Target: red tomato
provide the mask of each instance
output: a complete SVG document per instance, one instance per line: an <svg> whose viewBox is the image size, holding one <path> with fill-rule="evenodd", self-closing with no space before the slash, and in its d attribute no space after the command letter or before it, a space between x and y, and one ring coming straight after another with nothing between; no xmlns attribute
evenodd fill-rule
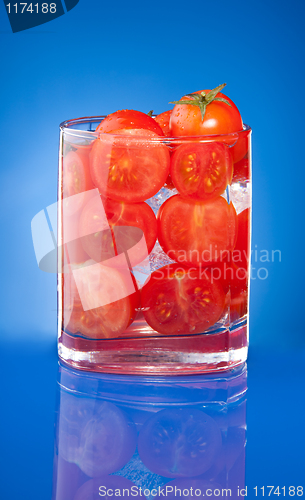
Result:
<svg viewBox="0 0 305 500"><path fill-rule="evenodd" d="M248 208L238 214L237 219L237 238L236 243L234 249L232 253L232 259L235 264L240 268L248 269L250 257L250 209Z"/></svg>
<svg viewBox="0 0 305 500"><path fill-rule="evenodd" d="M161 207L158 214L158 236L160 244L169 257L176 261L184 264L197 266L206 265L211 261L216 261L222 258L223 254L227 253L233 249L236 237L236 212L234 206L221 197L209 202L194 202L183 198L179 195L175 195L167 200Z"/></svg>
<svg viewBox="0 0 305 500"><path fill-rule="evenodd" d="M66 215L72 215L80 209L82 205L82 197L72 199L68 199L72 196L94 188L94 186L90 174L88 154L77 151L79 152L70 151L64 156L63 161L63 210Z"/></svg>
<svg viewBox="0 0 305 500"><path fill-rule="evenodd" d="M250 158L246 157L236 163L234 163L234 166L233 181L237 182L240 181L245 181L250 180L249 161L249 159Z"/></svg>
<svg viewBox="0 0 305 500"><path fill-rule="evenodd" d="M132 204L122 202L118 202L108 199L102 202L97 198L93 198L84 207L80 217L79 226L79 234L86 235L81 238L83 247L87 254L97 262L101 262L120 254L127 253L131 266L135 266L144 260L154 247L157 237L157 222L153 210L144 202ZM121 264L117 258L117 267ZM124 256L122 263L126 262Z"/></svg>
<svg viewBox="0 0 305 500"><path fill-rule="evenodd" d="M229 308L230 314L230 321L234 321L239 318L245 315L247 311L248 289L248 273L247 268L239 267L233 263L223 262L218 262L212 264L208 269L211 275L213 282L215 281L221 284L226 294L226 304Z"/></svg>
<svg viewBox="0 0 305 500"><path fill-rule="evenodd" d="M203 201L211 200L223 193L227 186L232 181L233 169L232 157L228 147L221 143L216 143L189 144L185 144L178 147L174 152L171 157L170 175L176 188L182 196L196 200Z"/></svg>
<svg viewBox="0 0 305 500"><path fill-rule="evenodd" d="M84 310L72 271L72 267L63 276L63 301L64 305L63 320L65 330L73 334L78 333L86 337L94 339L113 338L121 336L126 329L132 322L135 318L137 309L139 305L139 293L134 285L134 293L129 294L130 288L130 277L135 284L135 282L131 274L128 277L127 272L120 272L116 269L105 266L100 266L100 272L96 274L96 268L93 261L88 261L88 265L79 284L80 292L89 299L93 297L96 302L109 300L108 304L88 310ZM118 289L124 297L118 300L112 300L112 298L117 296ZM75 265L73 269L78 269L84 266Z"/></svg>
<svg viewBox="0 0 305 500"><path fill-rule="evenodd" d="M168 110L160 114L155 117L155 121L159 124L164 134L164 136L169 137L170 135L169 122L172 110Z"/></svg>
<svg viewBox="0 0 305 500"><path fill-rule="evenodd" d="M249 152L250 146L250 137L251 130L247 129L239 133L237 143L231 148L231 152L233 157L233 161L234 163L238 162L245 157L248 152Z"/></svg>
<svg viewBox="0 0 305 500"><path fill-rule="evenodd" d="M225 295L221 285L216 282L212 283L209 274L200 269L183 267L178 264L171 264L156 271L152 274L149 280L142 289L142 306L144 309L144 316L148 324L155 330L160 333L169 335L199 333L203 332L215 324L222 314L225 302Z"/></svg>
<svg viewBox="0 0 305 500"><path fill-rule="evenodd" d="M224 102L214 100L207 105L203 121L202 119L201 112L198 106L185 104L176 104L172 112L170 120L170 128L171 136L175 137L180 136L188 136L220 134L228 134L243 130L243 122L237 107L232 100L222 93L218 93L216 98L222 98L228 101L230 105ZM206 95L211 90L196 91L194 94L201 94L203 91ZM180 100L192 101L192 97L185 96Z"/></svg>
<svg viewBox="0 0 305 500"><path fill-rule="evenodd" d="M107 116L97 127L96 132L110 133L115 130L124 129L144 129L152 131L161 136L164 136L161 128L159 125L153 118L146 114L138 111L132 110L120 110Z"/></svg>
<svg viewBox="0 0 305 500"><path fill-rule="evenodd" d="M103 196L119 201L132 202L134 203L144 201L158 192L164 184L169 174L170 155L167 147L159 141L153 141L158 137L156 133L148 130L117 131L123 135L114 137L106 134L94 142L90 156L90 168L93 181Z"/></svg>

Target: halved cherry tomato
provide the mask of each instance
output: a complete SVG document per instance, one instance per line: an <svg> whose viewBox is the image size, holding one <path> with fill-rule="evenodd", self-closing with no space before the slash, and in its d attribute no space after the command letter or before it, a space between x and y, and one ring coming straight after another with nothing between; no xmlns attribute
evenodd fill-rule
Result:
<svg viewBox="0 0 305 500"><path fill-rule="evenodd" d="M248 272L247 268L239 267L232 262L232 263L224 261L225 262L216 262L207 268L213 280L221 284L226 295L226 309L228 308L230 315L230 320L234 321L245 315L247 311L248 287Z"/></svg>
<svg viewBox="0 0 305 500"><path fill-rule="evenodd" d="M157 122L151 117L143 112L132 110L120 110L108 115L97 127L96 132L111 133L115 130L124 129L143 129L150 130L163 137L163 132L161 128Z"/></svg>
<svg viewBox="0 0 305 500"><path fill-rule="evenodd" d="M249 180L250 173L249 168L249 159L246 155L246 157L236 163L234 163L233 172L233 181L237 182L240 181L245 181Z"/></svg>
<svg viewBox="0 0 305 500"><path fill-rule="evenodd" d="M199 333L203 332L215 324L222 314L225 302L225 295L222 286L216 282L212 282L208 273L203 270L196 268L189 268L183 267L178 264L171 264L160 269L152 273L149 280L142 289L142 306L144 309L144 316L148 324L155 330L160 333L169 335Z"/></svg>
<svg viewBox="0 0 305 500"><path fill-rule="evenodd" d="M78 150L77 152L73 151L69 151L63 158L63 210L66 215L72 215L80 209L82 205L82 197L72 199L68 199L72 196L94 188L94 186L90 175L89 158L87 154Z"/></svg>
<svg viewBox="0 0 305 500"><path fill-rule="evenodd" d="M189 144L185 144L178 147L174 152L171 157L170 175L176 188L182 196L196 200L203 201L211 200L223 193L227 186L232 181L233 169L233 163L231 154L228 147L224 144L215 142L216 143Z"/></svg>
<svg viewBox="0 0 305 500"><path fill-rule="evenodd" d="M155 117L155 121L159 124L164 134L164 136L169 137L170 135L169 122L172 110L168 110L160 114Z"/></svg>
<svg viewBox="0 0 305 500"><path fill-rule="evenodd" d="M232 253L232 260L239 268L243 268L247 271L249 266L250 254L250 209L248 208L238 214L237 219L237 237L234 249Z"/></svg>
<svg viewBox="0 0 305 500"><path fill-rule="evenodd" d="M155 244L157 237L157 222L153 210L144 202L131 204L123 202L119 202L108 199L103 201L96 197L88 202L84 207L81 214L79 224L79 234L86 235L81 238L83 247L87 254L97 262L101 262L120 254L127 253L131 266L135 266L144 260L151 251ZM117 267L119 267L119 261L117 257Z"/></svg>
<svg viewBox="0 0 305 500"><path fill-rule="evenodd" d="M139 305L139 293L136 288L135 281L132 275L127 272L119 271L114 268L106 266L100 266L100 270L97 274L93 261L87 261L86 272L82 274L78 285L80 288L80 293L89 300L91 298L98 303L100 298L105 304L109 298L109 303L102 306L86 310L83 308L72 270L77 269L84 268L84 265L71 266L68 271L63 274L63 302L64 306L63 317L63 325L65 330L73 334L78 333L86 337L96 339L120 337L136 316L136 310ZM118 289L123 298L113 301L112 298L117 296ZM130 278L134 284L134 292L130 294Z"/></svg>
<svg viewBox="0 0 305 500"><path fill-rule="evenodd" d="M103 196L119 201L131 202L135 203L143 201L151 197L159 191L167 179L169 172L170 155L167 147L157 140L158 135L151 130L118 130L115 137L107 134L102 135L94 142L90 156L90 168L93 181Z"/></svg>
<svg viewBox="0 0 305 500"><path fill-rule="evenodd" d="M172 111L170 121L170 132L172 137L183 136L189 136L223 134L229 134L233 132L237 132L243 130L243 124L241 116L238 109L232 100L225 95L219 92L216 97L227 100L229 104L219 101L214 100L206 106L205 114L203 121L200 110L198 106L183 104L176 104ZM206 95L210 90L196 91L194 94L199 94L203 91ZM192 101L192 97L185 96L180 99Z"/></svg>
<svg viewBox="0 0 305 500"><path fill-rule="evenodd" d="M175 195L164 202L158 213L158 236L160 244L169 257L186 265L192 265L197 266L206 265L211 261L216 261L222 258L224 254L232 250L235 243L237 218L235 209L231 202L229 205L226 200L220 196L213 201L205 202L196 202L184 199L181 195Z"/></svg>

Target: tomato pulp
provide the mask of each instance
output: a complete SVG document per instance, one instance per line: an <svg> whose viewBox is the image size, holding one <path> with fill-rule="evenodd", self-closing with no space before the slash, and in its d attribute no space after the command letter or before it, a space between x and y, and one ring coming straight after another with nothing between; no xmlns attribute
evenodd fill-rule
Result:
<svg viewBox="0 0 305 500"><path fill-rule="evenodd" d="M188 268L176 264L172 264L155 271L151 276L149 281L144 286L141 293L141 300L145 318L147 322L153 329L162 334L172 335L179 334L202 333L217 322L223 312L225 301L225 294L221 285L213 281L209 273L195 268Z"/></svg>

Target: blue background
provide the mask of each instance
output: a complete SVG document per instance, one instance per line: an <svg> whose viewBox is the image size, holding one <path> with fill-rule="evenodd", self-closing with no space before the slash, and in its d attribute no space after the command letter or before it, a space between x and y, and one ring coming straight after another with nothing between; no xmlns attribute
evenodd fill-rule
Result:
<svg viewBox="0 0 305 500"><path fill-rule="evenodd" d="M6 429L2 467L5 497L15 500L22 491L23 499L40 500L50 498L56 366L56 278L37 269L30 229L31 219L41 210L56 201L59 123L65 119L109 113L124 108L161 112L170 108L168 102L190 92L227 82L226 92L238 106L244 120L253 130L253 250L281 250L281 262L253 263L254 267L267 267L269 278L252 280L251 288L248 426L248 484L301 484L304 479L301 469L305 439L301 429L303 374L301 367L305 358L305 334L302 319L304 296L303 288L304 276L302 259L304 245L303 200L304 170L303 160L304 82L304 3L300 1L269 0L252 2L221 0L215 3L195 0L189 8L182 1L124 2L119 0L112 4L101 0L81 0L73 10L51 22L23 32L12 34L3 2L0 4L1 102L0 140L1 144L1 310L1 368L4 407L2 429Z"/></svg>

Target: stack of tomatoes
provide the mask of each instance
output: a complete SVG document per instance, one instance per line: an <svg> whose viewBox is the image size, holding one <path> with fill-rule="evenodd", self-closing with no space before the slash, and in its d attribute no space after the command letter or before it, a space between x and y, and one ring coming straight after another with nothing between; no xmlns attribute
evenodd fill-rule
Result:
<svg viewBox="0 0 305 500"><path fill-rule="evenodd" d="M79 266L83 263L101 263L105 271L102 281L81 284L89 293L104 296L110 293L106 273L113 289L121 289L125 287L126 274L143 262L152 251L157 240L166 254L175 262L153 272L139 293L133 276L134 292L102 306L84 310L72 274L64 278L64 325L67 331L93 338L117 337L122 335L135 318L137 310L142 309L146 321L156 332L167 335L179 335L204 332L215 324L224 314L230 302L231 319L237 319L246 313L249 242L249 209L237 216L234 206L223 196L232 181L247 181L249 176L248 151L249 133L244 128L240 114L234 103L220 91L222 86L211 91L206 90L184 96L173 109L155 117L133 110L124 110L108 115L97 127L94 140L88 145L74 146L65 153L63 163L63 199L67 198L64 208L64 224L77 226L76 232L84 236L67 245L66 259L69 266ZM68 197L94 188L98 189L100 199L94 198L72 209ZM146 201L155 196L165 186L168 190L168 198L161 206L156 216ZM101 222L106 217L107 223L104 227ZM232 255L238 252L238 257L232 260Z"/></svg>

